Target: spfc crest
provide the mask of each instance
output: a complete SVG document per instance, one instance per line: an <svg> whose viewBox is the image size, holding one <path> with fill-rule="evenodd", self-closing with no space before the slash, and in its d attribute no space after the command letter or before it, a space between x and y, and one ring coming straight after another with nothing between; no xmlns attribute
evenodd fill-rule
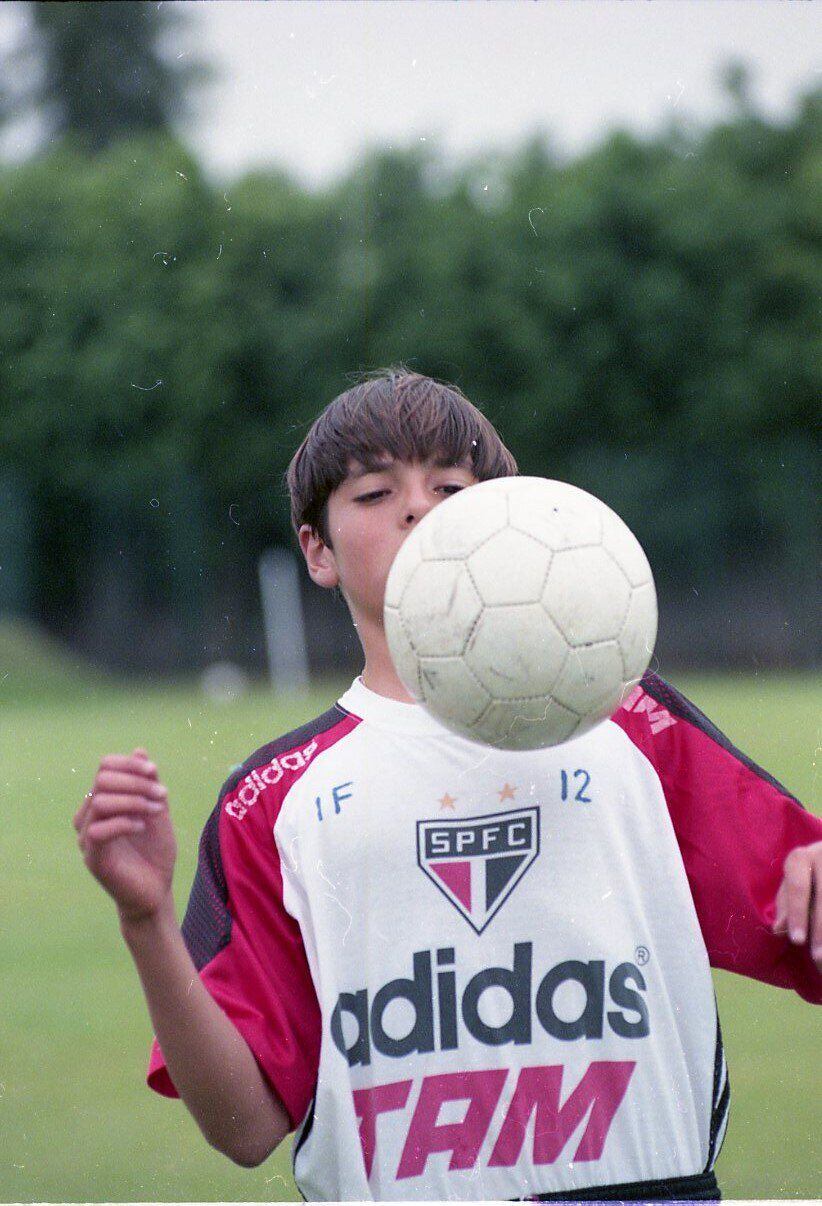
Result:
<svg viewBox="0 0 822 1206"><path fill-rule="evenodd" d="M465 918L477 933L481 933L511 894L539 853L539 812L537 807L527 807L465 820L423 820L417 822L418 864L428 877Z"/></svg>

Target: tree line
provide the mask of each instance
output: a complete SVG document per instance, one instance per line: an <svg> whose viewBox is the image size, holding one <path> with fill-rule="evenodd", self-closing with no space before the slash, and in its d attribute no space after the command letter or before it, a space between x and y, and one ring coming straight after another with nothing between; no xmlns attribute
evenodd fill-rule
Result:
<svg viewBox="0 0 822 1206"><path fill-rule="evenodd" d="M437 147L371 150L329 187L311 192L277 169L249 173L229 186L209 180L190 152L165 130L124 133L100 147L70 132L24 165L0 165L0 492L4 492L6 563L17 575L0 574L0 601L45 619L81 609L90 548L141 548L138 570L150 596L176 591L184 613L206 575L252 565L262 548L291 540L283 471L312 419L358 372L398 361L457 385L492 418L525 473L564 478L598 494L626 519L644 544L661 585L715 580L757 564L804 591L815 563L820 254L818 193L822 92L808 92L784 121L769 119L737 88L728 117L708 128L674 124L646 138L616 131L583 155L563 158L543 135L454 167Z"/></svg>

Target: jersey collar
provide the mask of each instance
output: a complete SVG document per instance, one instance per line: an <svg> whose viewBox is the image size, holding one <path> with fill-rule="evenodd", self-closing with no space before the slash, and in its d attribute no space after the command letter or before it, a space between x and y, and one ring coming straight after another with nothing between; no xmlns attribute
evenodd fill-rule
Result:
<svg viewBox="0 0 822 1206"><path fill-rule="evenodd" d="M361 678L357 677L338 701L340 707L365 721L383 727L407 733L455 737L420 705L394 700L376 693L364 685Z"/></svg>

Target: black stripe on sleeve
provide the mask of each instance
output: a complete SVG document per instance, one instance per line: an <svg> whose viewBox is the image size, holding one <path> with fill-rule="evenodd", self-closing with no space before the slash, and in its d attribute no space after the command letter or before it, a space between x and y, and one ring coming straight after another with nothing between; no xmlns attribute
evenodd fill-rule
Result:
<svg viewBox="0 0 822 1206"><path fill-rule="evenodd" d="M231 930L231 916L227 908L227 889L219 845L218 828L223 794L208 818L199 843L198 862L188 904L181 928L182 936L198 972L214 958L229 943Z"/></svg>
<svg viewBox="0 0 822 1206"><path fill-rule="evenodd" d="M640 684L644 691L667 709L673 716L687 721L702 732L734 757L749 770L807 811L804 805L777 780L736 747L731 742L691 701L653 672L647 671Z"/></svg>
<svg viewBox="0 0 822 1206"><path fill-rule="evenodd" d="M336 705L315 719L258 749L240 766L233 771L219 792L217 803L206 823L200 839L197 866L187 907L181 928L186 946L198 971L211 962L230 942L232 919L227 907L228 893L219 842L219 821L223 800L252 770L269 763L272 759L304 746L345 718L348 714Z"/></svg>

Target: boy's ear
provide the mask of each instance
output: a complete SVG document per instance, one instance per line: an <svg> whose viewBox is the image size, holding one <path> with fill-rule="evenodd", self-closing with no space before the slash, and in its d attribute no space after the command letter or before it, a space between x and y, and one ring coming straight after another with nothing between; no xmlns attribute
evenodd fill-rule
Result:
<svg viewBox="0 0 822 1206"><path fill-rule="evenodd" d="M319 535L310 525L305 524L300 527L298 536L309 574L312 580L322 587L330 589L339 585L339 576L333 551L327 546Z"/></svg>

